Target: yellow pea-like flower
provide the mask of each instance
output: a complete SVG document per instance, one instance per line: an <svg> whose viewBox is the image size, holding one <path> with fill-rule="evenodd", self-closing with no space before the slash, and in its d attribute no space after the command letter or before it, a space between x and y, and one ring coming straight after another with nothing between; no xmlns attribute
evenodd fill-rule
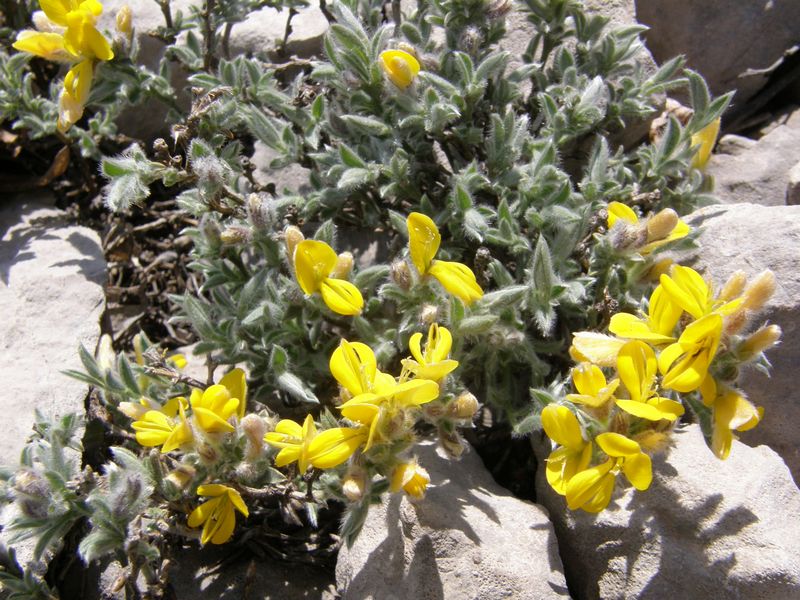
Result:
<svg viewBox="0 0 800 600"><path fill-rule="evenodd" d="M673 421L685 413L684 407L681 403L665 398L659 397L655 388L657 369L657 361L655 353L652 348L643 342L634 340L627 343L621 348L617 358L617 368L620 378L628 391L629 399L616 399L616 405L626 412L635 416L652 421L666 420Z"/></svg>
<svg viewBox="0 0 800 600"><path fill-rule="evenodd" d="M644 244L636 249L639 254L648 255L658 248L668 243L687 236L692 229L670 209L666 209L648 219L647 226L647 236ZM641 222L635 212L628 206L622 203L615 201L608 204L608 213L607 224L610 229L619 221L623 221L636 226Z"/></svg>
<svg viewBox="0 0 800 600"><path fill-rule="evenodd" d="M483 297L483 292L472 270L462 263L437 260L433 260L441 244L441 236L433 220L421 213L414 212L407 217L407 224L409 236L409 248L411 259L421 276L430 275L439 281L446 291L462 300L467 305Z"/></svg>
<svg viewBox="0 0 800 600"><path fill-rule="evenodd" d="M192 528L203 526L201 537L201 543L223 544L230 540L234 531L236 518L235 514L236 510L246 517L250 515L247 507L238 491L230 487L220 484L200 485L197 489L197 495L212 498L199 506L190 514L187 525Z"/></svg>
<svg viewBox="0 0 800 600"><path fill-rule="evenodd" d="M577 473L568 481L566 488L566 496L568 507L572 510L580 508L588 512L596 513L606 508L610 502L617 474L621 471L632 485L640 491L648 489L652 481L652 463L650 457L642 452L639 444L623 435L615 433L604 433L596 436L595 441L609 458L604 463Z"/></svg>
<svg viewBox="0 0 800 600"><path fill-rule="evenodd" d="M392 474L390 484L390 491L395 493L402 489L410 496L415 499L422 499L425 495L430 479L428 472L415 461L403 463L395 468Z"/></svg>
<svg viewBox="0 0 800 600"><path fill-rule="evenodd" d="M738 438L732 432L737 431L746 431L756 427L763 417L764 411L763 407L756 407L741 393L726 386L718 386L713 377L708 374L700 389L701 395L705 405L712 408L712 427L711 448L716 457L724 461L729 456L733 440Z"/></svg>
<svg viewBox="0 0 800 600"><path fill-rule="evenodd" d="M663 376L662 381L662 387L680 392L690 392L699 388L705 379L710 365L716 353L721 337L723 325L722 316L712 313L690 324L685 328L678 341L666 347L660 354L658 358L658 367Z"/></svg>
<svg viewBox="0 0 800 600"><path fill-rule="evenodd" d="M731 314L740 308L744 300L741 296L733 299L721 298L715 298L712 289L699 273L690 267L676 265L672 267L670 275L661 275L660 283L665 293L669 295L673 302L696 319L700 319L705 316L713 313L726 316Z"/></svg>
<svg viewBox="0 0 800 600"><path fill-rule="evenodd" d="M303 292L308 295L319 293L327 306L335 313L350 316L359 314L364 307L364 300L358 288L346 280L333 278L332 275L337 265L338 257L334 250L324 242L316 240L303 240L298 243L294 252L293 259L296 277Z"/></svg>
<svg viewBox="0 0 800 600"><path fill-rule="evenodd" d="M136 439L139 444L146 447L162 446L161 453L167 453L193 441L193 432L186 419L183 400L177 397L175 404L179 417L176 419L174 414L170 414L172 407L168 402L164 410L150 410L144 413L139 420L133 422L132 427L136 432Z"/></svg>
<svg viewBox="0 0 800 600"><path fill-rule="evenodd" d="M609 326L609 331L622 338L640 340L655 344L664 344L676 341L673 333L683 311L680 305L673 301L671 297L660 284L655 289L649 298L648 312L645 318L640 318L628 313L618 313L612 316Z"/></svg>
<svg viewBox="0 0 800 600"><path fill-rule="evenodd" d="M608 382L601 369L595 365L587 362L583 362L573 369L571 374L574 386L578 394L567 394L566 398L571 402L599 409L612 399L619 384L618 378Z"/></svg>
<svg viewBox="0 0 800 600"><path fill-rule="evenodd" d="M584 440L581 429L576 416L566 407L551 404L544 408L541 415L542 425L545 433L560 446L552 451L547 459L545 472L548 483L560 495L566 495L567 485L571 478L588 467L592 454L592 443Z"/></svg>
<svg viewBox="0 0 800 600"><path fill-rule="evenodd" d="M691 142L692 147L699 146L692 160L692 167L700 170L704 169L708 162L719 135L721 123L721 119L717 118L698 132L692 135Z"/></svg>
<svg viewBox="0 0 800 600"><path fill-rule="evenodd" d="M190 402L195 422L204 431L208 433L233 432L235 428L229 421L230 417L235 413L241 418L244 414L246 404L247 386L245 375L241 369L234 369L223 377L218 384L212 385L202 392L196 388L191 393Z"/></svg>
<svg viewBox="0 0 800 600"><path fill-rule="evenodd" d="M386 50L381 53L378 60L380 66L391 82L399 88L404 89L411 85L420 70L420 65L417 59L412 55L407 52L400 50Z"/></svg>
<svg viewBox="0 0 800 600"><path fill-rule="evenodd" d="M424 352L421 347L422 333L414 333L409 340L409 349L414 359L403 359L401 364L418 378L439 381L458 367L459 362L448 358L452 345L452 336L449 330L433 322L429 329Z"/></svg>

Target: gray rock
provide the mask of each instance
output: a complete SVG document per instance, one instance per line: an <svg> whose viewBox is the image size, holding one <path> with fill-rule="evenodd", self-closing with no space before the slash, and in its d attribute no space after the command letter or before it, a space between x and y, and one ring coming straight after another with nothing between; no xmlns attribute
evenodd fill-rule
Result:
<svg viewBox="0 0 800 600"><path fill-rule="evenodd" d="M81 343L93 352L100 335L99 320L105 305L103 288L106 265L97 233L87 228L68 224L64 214L52 208L53 200L48 194L26 198L6 198L0 208L0 304L4 309L5 318L0 323L0 377L4 384L4 393L0 400L4 416L3 435L0 439L0 464L17 465L25 439L30 435L36 409L47 415L59 416L69 412L82 411L87 390L85 385L62 374L63 369L81 369L77 346Z"/></svg>
<svg viewBox="0 0 800 600"><path fill-rule="evenodd" d="M363 530L352 548L341 549L336 569L337 584L344 599L398 600L402 598L440 599L569 598L566 587L555 537L546 512L539 506L517 499L495 483L474 451L468 451L458 464L437 454L434 444L429 442L416 448L420 463L430 474L431 482L425 499L413 504L403 496L395 493L381 505L371 509Z"/></svg>
<svg viewBox="0 0 800 600"><path fill-rule="evenodd" d="M767 354L773 366L770 378L752 369L745 370L741 375L742 388L752 402L765 408L764 420L754 429L742 434L741 440L750 445L767 444L784 457L796 480L800 482L800 451L797 432L800 425L800 394L797 387L796 372L800 359L800 339L797 334L800 317L800 273L797 267L800 250L800 207L767 207L750 204L739 204L727 206L710 206L695 212L686 219L692 227L703 227L699 240L701 247L695 266L721 286L734 271L741 269L751 276L770 268L778 279L776 293L755 320L757 325L765 321L779 325L783 331L781 344Z"/></svg>
<svg viewBox="0 0 800 600"><path fill-rule="evenodd" d="M262 142L256 141L254 145L254 152L249 162L254 166L253 177L256 182L263 186L274 183L277 194L298 194L309 189L310 170L296 163L284 167L272 168L271 163L280 155Z"/></svg>
<svg viewBox="0 0 800 600"><path fill-rule="evenodd" d="M78 353L80 342L93 352L100 335L99 321L105 305L104 287L106 265L97 233L87 228L68 224L65 214L54 209L52 196L40 192L27 198L7 197L0 206L0 303L4 310L4 319L0 320L0 377L4 383L0 405L3 416L3 435L0 439L0 464L13 468L19 464L20 453L32 430L36 409L46 416L56 417L71 412L83 412L87 386L62 374L63 369L82 369ZM13 543L21 565L31 564L33 555L33 542ZM3 511L0 522L6 524L17 515L17 507L11 504ZM34 570L45 569L41 562Z"/></svg>
<svg viewBox="0 0 800 600"><path fill-rule="evenodd" d="M748 202L771 206L786 204L786 191L789 184L789 171L800 159L800 111L796 111L786 121L773 129L758 141L744 142L745 138L726 136L717 153L712 155L706 170L714 178L716 194L723 203Z"/></svg>
<svg viewBox="0 0 800 600"><path fill-rule="evenodd" d="M786 195L786 205L796 205L800 204L800 161L789 171Z"/></svg>
<svg viewBox="0 0 800 600"><path fill-rule="evenodd" d="M680 54L686 55L689 67L698 71L704 76L715 96L736 89L736 104L742 105L760 90L767 81L768 74L744 75L750 70L767 69L782 57L784 52L798 42L798 23L800 19L800 4L794 0L713 0L702 2L694 0L636 0L636 10L639 21L651 28L646 37L648 47L659 64Z"/></svg>
<svg viewBox="0 0 800 600"><path fill-rule="evenodd" d="M285 33L289 11L285 9L279 11L273 8L265 8L250 14L246 20L233 26L231 37L231 54L255 54L275 50L282 41ZM322 48L323 37L328 28L328 21L317 5L298 9L291 21L291 32L287 39L286 54L304 57L320 54Z"/></svg>
<svg viewBox="0 0 800 600"><path fill-rule="evenodd" d="M537 474L537 497L548 509L553 520L573 593L585 600L691 598L783 600L800 596L800 494L781 458L767 447L751 448L735 441L729 460L719 462L705 445L699 426L692 425L676 432L675 445L668 455L653 458L654 479L649 489L641 493L632 488L614 493L610 507L598 515L567 510L565 500L548 486L541 468ZM541 463L550 451L549 444L539 439L534 446Z"/></svg>

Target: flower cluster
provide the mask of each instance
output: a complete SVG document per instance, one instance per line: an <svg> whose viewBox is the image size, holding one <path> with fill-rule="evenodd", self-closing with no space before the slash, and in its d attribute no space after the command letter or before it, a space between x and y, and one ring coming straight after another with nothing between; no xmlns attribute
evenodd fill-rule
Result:
<svg viewBox="0 0 800 600"><path fill-rule="evenodd" d="M352 459L344 485L344 492L350 500L360 499L371 482L371 474L377 474L389 478L392 491L404 490L413 497L420 498L424 495L429 479L427 472L413 459L402 458L415 439L413 428L421 415L421 407L440 398L447 375L458 367L458 362L449 358L453 337L446 328L435 323L429 328L427 346L421 347L422 333L415 333L409 342L412 358L404 359L401 374L396 377L379 370L373 350L365 344L342 339L330 358L329 369L340 386L342 402L338 408L343 418L355 426L341 427L318 431L312 416L308 415L302 425L289 419L282 420L263 438L266 443L279 449L275 462L276 466L283 467L296 462L301 476L306 474L308 468L331 469ZM477 408L476 402L469 415L460 419L470 418ZM452 409L448 413L459 419Z"/></svg>
<svg viewBox="0 0 800 600"><path fill-rule="evenodd" d="M347 280L353 268L353 255L348 252L337 254L326 242L315 240L306 240L298 228L290 225L284 233L287 255L301 289L308 296L319 293L327 307L337 314L351 316L360 314L364 306L364 300L358 288ZM483 291L477 282L475 274L468 266L458 262L434 260L441 242L441 236L433 220L421 213L411 213L407 219L410 257L423 282L429 275L439 281L445 290L468 305L483 296Z"/></svg>
<svg viewBox="0 0 800 600"><path fill-rule="evenodd" d="M555 491L565 496L569 508L597 512L608 506L619 472L638 490L647 490L653 477L650 454L667 449L672 431L689 406L706 428L713 453L722 460L729 455L735 431L745 431L758 425L764 410L753 405L735 385L739 365L760 359L762 352L779 341L780 328L768 325L748 335L739 333L744 331L751 314L759 310L774 291L774 276L767 270L748 284L743 273L736 272L717 294L698 272L688 267L674 264L669 274L663 274L640 315L617 313L610 319L609 330L614 336L591 332L576 332L570 352L578 364L571 372L575 393L567 394L563 404L549 404L542 412L543 429L556 446L547 460L546 478Z"/></svg>
<svg viewBox="0 0 800 600"><path fill-rule="evenodd" d="M112 60L114 54L108 41L96 28L96 21L102 12L104 6L97 0L39 0L43 13L34 14L35 30L20 31L13 48L52 61L71 65L64 79L59 102L59 112L58 129L65 131L81 118L88 99L96 62ZM127 27L131 23L128 16Z"/></svg>

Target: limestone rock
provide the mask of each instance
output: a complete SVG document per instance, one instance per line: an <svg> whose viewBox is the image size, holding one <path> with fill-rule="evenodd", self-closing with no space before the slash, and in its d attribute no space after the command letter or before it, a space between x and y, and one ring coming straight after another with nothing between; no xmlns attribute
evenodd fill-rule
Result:
<svg viewBox="0 0 800 600"><path fill-rule="evenodd" d="M649 489L641 493L631 488L616 492L608 509L597 515L567 509L564 498L556 494L545 481L543 468L537 473L537 496L548 509L553 520L573 593L584 600L692 598L783 600L800 596L800 494L781 458L764 445L753 449L735 441L728 461L718 461L707 447L697 424L676 432L675 446L668 455L653 458L654 479ZM541 462L549 452L549 444L540 439L534 446Z"/></svg>
<svg viewBox="0 0 800 600"><path fill-rule="evenodd" d="M545 511L539 506L517 499L495 483L474 451L467 451L460 462L453 462L439 455L431 442L416 449L420 462L430 473L431 482L425 499L413 504L400 494L394 494L382 504L371 509L363 530L352 548L341 550L336 569L337 584L344 599L399 600L403 598L438 599L528 598L535 599L568 597L554 533Z"/></svg>
<svg viewBox="0 0 800 600"><path fill-rule="evenodd" d="M4 434L0 439L0 464L16 465L25 440L30 434L36 408L46 415L58 416L70 412L83 412L86 385L61 374L65 369L82 369L77 349L81 343L93 352L100 335L99 320L105 305L103 287L106 265L97 234L88 228L68 224L64 214L52 208L52 197L41 195L27 198L6 198L0 208L0 300L5 316L0 322L0 378L4 383L4 392L1 398Z"/></svg>
<svg viewBox="0 0 800 600"><path fill-rule="evenodd" d="M646 36L648 47L659 64L680 54L686 55L689 67L700 72L705 78L712 92L717 95L733 90L737 91L735 103L742 105L760 90L767 81L768 74L744 75L750 70L767 69L782 57L785 52L798 42L798 23L800 19L800 4L794 0L712 0L701 2L694 0L636 0L636 11L640 22L650 28Z"/></svg>
<svg viewBox="0 0 800 600"><path fill-rule="evenodd" d="M779 325L783 331L781 345L767 353L773 367L770 378L750 368L742 373L741 384L751 401L765 408L764 418L758 427L741 435L742 441L750 445L767 444L784 457L796 480L800 482L800 448L798 444L798 431L800 427L800 393L797 386L796 370L800 360L800 339L797 334L800 317L800 272L797 267L800 253L800 207L767 207L750 204L739 204L727 206L710 206L695 212L686 219L691 227L703 227L699 240L701 247L695 267L721 286L734 271L741 269L751 276L769 268L776 274L777 291L755 320L757 325L767 321Z"/></svg>
<svg viewBox="0 0 800 600"><path fill-rule="evenodd" d="M78 353L80 343L93 352L100 335L100 318L105 306L103 287L106 265L97 233L87 228L68 224L64 213L53 208L53 198L41 192L28 198L6 197L0 207L0 303L4 310L4 317L0 322L0 377L4 385L0 405L3 416L3 435L0 439L0 464L15 469L19 464L21 450L32 431L36 409L49 418L72 412L83 412L87 386L62 374L65 369L82 369ZM46 568L44 562L33 564L33 541L13 543L19 563L39 572ZM7 525L18 513L16 504L9 504L0 517L0 523ZM8 543L4 532L0 537L3 543Z"/></svg>
<svg viewBox="0 0 800 600"><path fill-rule="evenodd" d="M731 141L734 136L726 136L717 153L712 155L706 171L714 177L716 195L725 203L748 202L771 206L785 204L787 187L789 183L789 172L800 160L800 111L795 111L786 121L773 129L758 141L747 143L737 136Z"/></svg>
<svg viewBox="0 0 800 600"><path fill-rule="evenodd" d="M250 161L255 168L253 175L255 181L261 185L274 184L277 194L297 194L306 191L310 188L309 178L310 170L296 163L284 167L272 168L271 163L278 157L278 153L260 141L256 141L254 145L254 151Z"/></svg>

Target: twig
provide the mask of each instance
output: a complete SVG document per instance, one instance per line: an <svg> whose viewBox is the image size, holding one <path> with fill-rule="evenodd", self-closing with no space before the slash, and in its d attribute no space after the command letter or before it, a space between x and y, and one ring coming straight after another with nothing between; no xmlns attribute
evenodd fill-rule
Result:
<svg viewBox="0 0 800 600"><path fill-rule="evenodd" d="M319 6L320 10L327 19L329 23L337 23L336 19L328 9L327 7L326 0L319 0Z"/></svg>
<svg viewBox="0 0 800 600"><path fill-rule="evenodd" d="M157 0L162 12L164 16L165 22L166 27L170 30L174 28L171 12L170 4L170 0Z"/></svg>
<svg viewBox="0 0 800 600"><path fill-rule="evenodd" d="M223 54L226 60L230 60L230 40L233 24L232 22L226 22L222 38L222 44Z"/></svg>
<svg viewBox="0 0 800 600"><path fill-rule="evenodd" d="M392 17L395 23L395 36L399 35L402 17L401 8L401 4L400 0L392 0L391 4L392 6Z"/></svg>
<svg viewBox="0 0 800 600"><path fill-rule="evenodd" d="M213 14L216 4L216 0L206 0L204 9L202 13L203 21L204 49L204 68L207 72L210 70L214 61L214 47L215 29L213 25Z"/></svg>
<svg viewBox="0 0 800 600"><path fill-rule="evenodd" d="M294 16L298 14L296 9L292 7L289 12L287 19L283 38L279 52L280 55L285 56L287 53L287 48L288 40L293 30L291 26L291 22Z"/></svg>

